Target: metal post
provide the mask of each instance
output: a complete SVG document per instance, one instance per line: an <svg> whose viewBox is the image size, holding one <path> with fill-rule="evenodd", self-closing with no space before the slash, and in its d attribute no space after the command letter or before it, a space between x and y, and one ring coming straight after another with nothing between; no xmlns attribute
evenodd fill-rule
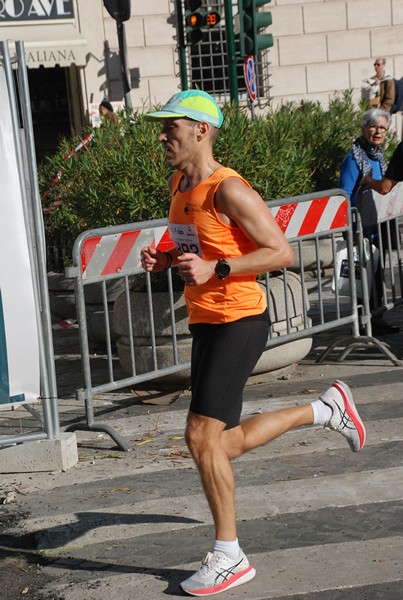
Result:
<svg viewBox="0 0 403 600"><path fill-rule="evenodd" d="M121 72L125 104L126 110L132 107L131 99L130 94L130 85L128 80L127 67L127 50L125 32L124 25L119 15L116 19L117 29L117 33L119 48L119 54L121 66Z"/></svg>
<svg viewBox="0 0 403 600"><path fill-rule="evenodd" d="M178 43L178 54L180 74L181 84L181 89L184 90L190 89L188 87L188 82L186 60L186 48L184 32L183 27L183 21L182 0L175 0L175 6L177 21Z"/></svg>
<svg viewBox="0 0 403 600"><path fill-rule="evenodd" d="M227 50L228 68L229 74L230 96L231 102L235 102L238 103L238 92L237 69L237 60L235 50L235 42L233 21L232 6L231 0L224 0L225 20L226 32Z"/></svg>
<svg viewBox="0 0 403 600"><path fill-rule="evenodd" d="M44 413L45 430L49 439L53 439L59 432L59 420L57 410L55 377L50 385L49 371L52 367L53 355L53 346L52 342L45 341L46 315L46 310L43 304L46 300L47 288L44 297L41 282L39 257L45 246L43 238L33 239L34 227L36 232L35 205L31 206L28 201L26 185L23 175L25 168L21 141L19 129L17 101L13 85L13 75L7 46L5 42L0 42L0 51L2 52L6 78L10 92L11 115L14 134L16 155L22 198L22 203L27 232L28 249L32 271L32 279L35 302L35 309L38 327L38 341L40 361L42 402ZM16 48L18 59L18 66L19 82L21 87L20 102L25 128L25 133L27 141L28 159L27 158L30 179L31 191L35 193L36 176L34 174L35 167L32 162L36 155L31 153L33 140L32 117L30 121L30 107L29 90L27 81L24 48L23 42L16 42ZM41 263L46 266L46 259L41 256ZM32 135L31 142L29 142L29 134ZM51 324L47 323L49 327L51 336ZM50 318L50 308L47 316ZM52 355L50 360L49 348ZM44 322L41 317L45 317ZM41 306L43 311L41 315Z"/></svg>
<svg viewBox="0 0 403 600"><path fill-rule="evenodd" d="M253 121L254 120L256 119L255 107L254 102L250 97L248 94L248 105L250 109L251 113L251 117Z"/></svg>
<svg viewBox="0 0 403 600"><path fill-rule="evenodd" d="M21 91L20 103L22 112L27 150L27 159L32 198L30 207L32 211L36 245L36 258L37 274L41 307L40 320L44 333L40 336L43 340L46 368L46 378L44 378L44 397L49 399L53 425L53 431L55 436L59 435L60 431L56 374L55 368L51 313L49 297L46 263L46 245L41 202L37 176L37 166L28 79L25 59L24 42L18 41L15 46L19 64L19 83Z"/></svg>

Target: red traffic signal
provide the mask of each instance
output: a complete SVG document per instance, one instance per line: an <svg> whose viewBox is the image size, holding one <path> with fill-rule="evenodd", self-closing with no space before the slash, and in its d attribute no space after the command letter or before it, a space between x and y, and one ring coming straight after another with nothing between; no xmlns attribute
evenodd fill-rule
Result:
<svg viewBox="0 0 403 600"><path fill-rule="evenodd" d="M201 9L201 0L188 0L184 3L187 9L185 13L186 31L186 37L187 43L194 45L202 41L203 37L202 27L211 28L216 26L221 20L221 15L215 11L208 11Z"/></svg>
<svg viewBox="0 0 403 600"><path fill-rule="evenodd" d="M217 25L221 20L221 17L219 13L214 11L211 11L207 13L206 21L206 25L209 27L213 27Z"/></svg>
<svg viewBox="0 0 403 600"><path fill-rule="evenodd" d="M197 11L187 14L186 19L186 24L190 27L194 28L207 27L213 27L217 25L220 21L221 17L219 13L214 11L204 12L197 10Z"/></svg>
<svg viewBox="0 0 403 600"><path fill-rule="evenodd" d="M189 14L186 18L186 24L190 27L194 29L199 28L205 25L205 18L204 16L201 12L197 11Z"/></svg>

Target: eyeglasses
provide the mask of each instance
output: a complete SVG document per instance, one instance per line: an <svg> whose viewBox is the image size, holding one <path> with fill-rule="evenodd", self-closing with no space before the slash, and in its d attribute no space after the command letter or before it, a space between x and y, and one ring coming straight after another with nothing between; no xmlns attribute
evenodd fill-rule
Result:
<svg viewBox="0 0 403 600"><path fill-rule="evenodd" d="M373 125L375 126L369 126L368 129L372 131L378 131L382 133L385 133L387 130L387 128L383 126L377 126Z"/></svg>
<svg viewBox="0 0 403 600"><path fill-rule="evenodd" d="M374 63L374 66L381 66L384 64L382 63Z"/></svg>

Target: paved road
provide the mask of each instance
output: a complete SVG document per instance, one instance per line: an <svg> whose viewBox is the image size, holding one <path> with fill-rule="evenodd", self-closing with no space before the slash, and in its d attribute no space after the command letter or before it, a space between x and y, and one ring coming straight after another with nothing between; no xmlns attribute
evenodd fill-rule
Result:
<svg viewBox="0 0 403 600"><path fill-rule="evenodd" d="M289 378L268 383L264 376L253 378L246 389L244 415L312 400L336 376L350 383L368 431L367 447L359 454L352 453L341 436L315 427L292 432L233 463L238 486L237 501L240 543L258 572L256 578L248 584L222 594L222 598L257 600L403 600L403 412L402 391L403 367L396 367L382 357L371 357L364 353L339 364L315 365L312 354ZM0 539L3 556L22 561L19 567L25 585L17 588L15 598L82 600L155 600L166 597L181 598L177 584L197 568L204 553L208 550L213 534L211 517L182 437L189 394L140 392L135 397L127 392L97 398L95 409L129 441L131 453L118 452L109 437L98 433L78 432L80 463L65 473L2 476L2 492L17 489L17 503L3 507L10 520ZM67 397L61 403L62 423L70 423L79 411L76 400ZM389 336L394 350L402 358L400 336ZM27 518L12 526L11 516L24 512ZM44 565L34 573L34 562ZM139 399L158 404L139 403Z"/></svg>

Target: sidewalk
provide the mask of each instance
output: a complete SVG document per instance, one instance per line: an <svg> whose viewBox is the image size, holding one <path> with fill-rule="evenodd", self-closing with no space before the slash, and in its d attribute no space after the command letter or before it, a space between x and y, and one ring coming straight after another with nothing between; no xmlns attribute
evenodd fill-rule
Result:
<svg viewBox="0 0 403 600"><path fill-rule="evenodd" d="M318 364L314 361L334 336L335 332L317 337L310 355L293 369L274 380L262 375L251 378L245 390L244 415L311 401L336 377L349 383L367 426L368 440L365 450L357 455L350 452L341 435L309 428L291 433L242 457L234 465L238 487L238 516L242 545L257 570L258 576L248 584L222 594L222 598L259 600L345 600L401 600L403 596L402 552L403 436L403 366L396 367L385 357L361 350L348 356L343 363ZM112 424L129 443L132 452L120 453L109 436L95 432L76 431L80 463L68 472L18 474L1 476L0 498L14 497L16 501L0 507L0 556L3 560L0 583L9 590L7 600L19 598L81 600L133 600L154 600L168 596L182 598L177 583L197 567L213 536L211 519L183 435L190 394L186 389L120 391L95 398L96 420ZM81 383L76 330L54 332L62 429L84 416L84 407L75 398L74 391ZM32 426L32 415L20 409L1 416L1 433ZM403 333L383 337L397 357L403 360ZM403 307L389 311L388 320L393 324L402 324Z"/></svg>

